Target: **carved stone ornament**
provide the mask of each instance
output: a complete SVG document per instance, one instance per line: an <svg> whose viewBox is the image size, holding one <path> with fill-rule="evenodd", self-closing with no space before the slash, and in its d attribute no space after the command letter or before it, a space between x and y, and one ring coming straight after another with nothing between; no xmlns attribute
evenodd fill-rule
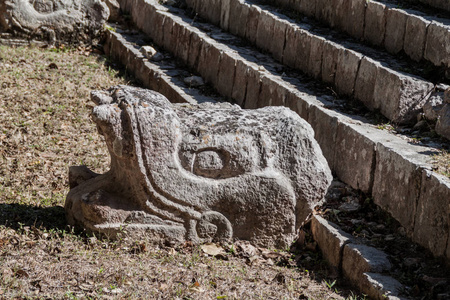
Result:
<svg viewBox="0 0 450 300"><path fill-rule="evenodd" d="M286 247L296 238L297 229L316 205L321 202L332 179L331 172L313 135L311 127L295 113L285 107L270 107L254 110L244 110L235 105L206 103L198 105L182 104L172 104L162 95L152 91L126 86L117 86L105 91L92 91L92 99L97 105L93 110L93 119L96 123L99 131L105 138L111 157L111 169L103 175L93 173L85 167L71 167L69 177L71 189L67 196L65 207L68 223L83 226L89 230L113 235L122 230L130 234L145 234L154 240L178 243L190 240L195 243L235 239L248 240L257 245L269 247Z"/></svg>
<svg viewBox="0 0 450 300"><path fill-rule="evenodd" d="M100 0L0 0L0 29L31 39L45 40L51 42L62 42L71 44L88 43L97 38L102 31L104 25L108 19L109 15L109 10L107 5Z"/></svg>

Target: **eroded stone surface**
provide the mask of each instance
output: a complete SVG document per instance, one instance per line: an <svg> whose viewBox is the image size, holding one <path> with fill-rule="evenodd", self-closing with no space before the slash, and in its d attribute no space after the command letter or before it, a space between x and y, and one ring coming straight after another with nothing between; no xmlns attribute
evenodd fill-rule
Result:
<svg viewBox="0 0 450 300"><path fill-rule="evenodd" d="M250 241L258 245L283 247L291 243L296 236L296 231L314 206L322 200L332 178L331 173L318 145L313 138L313 132L310 126L296 114L287 108L272 107L255 110L244 110L229 104L173 105L161 95L152 91L124 86L118 86L104 92L93 92L92 99L99 105L93 109L93 118L106 141L111 157L111 170L102 175L96 175L71 189L67 197L65 207L69 223L82 225L90 230L114 234L122 228L131 233L148 233L153 239L180 242L187 240L198 242L236 238ZM77 177L76 183L83 177L76 174L76 168L72 168L70 176ZM81 174L89 173L83 168Z"/></svg>
<svg viewBox="0 0 450 300"><path fill-rule="evenodd" d="M7 0L0 4L0 25L3 29L11 32L17 35L24 36L28 38L36 38L53 42L63 42L73 44L90 41L98 36L102 30L105 23L109 17L109 10L107 5L100 0L58 0L52 1L38 0L34 1L26 0Z"/></svg>
<svg viewBox="0 0 450 300"><path fill-rule="evenodd" d="M438 134L450 140L450 104L446 103L440 111L439 114L435 129Z"/></svg>

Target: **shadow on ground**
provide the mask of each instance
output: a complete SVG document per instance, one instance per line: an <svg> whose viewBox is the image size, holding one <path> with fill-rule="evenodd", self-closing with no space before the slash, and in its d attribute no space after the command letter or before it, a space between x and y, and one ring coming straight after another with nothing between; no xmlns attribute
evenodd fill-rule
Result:
<svg viewBox="0 0 450 300"><path fill-rule="evenodd" d="M0 203L0 226L4 226L16 230L26 226L34 226L38 228L49 230L62 230L67 229L67 225L66 221L64 208L60 206L42 207L14 203L8 204Z"/></svg>

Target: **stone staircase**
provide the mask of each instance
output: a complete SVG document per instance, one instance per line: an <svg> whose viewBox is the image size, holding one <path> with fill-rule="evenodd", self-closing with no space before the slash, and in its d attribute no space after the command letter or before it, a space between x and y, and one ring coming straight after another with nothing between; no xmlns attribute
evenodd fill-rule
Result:
<svg viewBox="0 0 450 300"><path fill-rule="evenodd" d="M121 10L128 15L143 35L127 31L109 31L105 51L121 63L148 87L160 92L174 102L230 101L248 109L274 105L288 106L309 122L334 174L343 182L372 196L375 203L390 214L404 227L407 234L412 240L427 248L436 256L450 260L450 179L432 171L432 155L438 152L435 148L422 144L417 144L407 137L380 129L371 122L371 113L364 112L348 104L356 102L370 110L380 111L390 122L408 124L415 120L422 107L430 97L449 82L450 52L450 29L449 8L446 0L421 0L428 5L422 10L401 9L403 1L331 0L278 0L268 3L237 0L187 0L185 4L170 6L151 0L120 0ZM147 58L138 49L150 43L166 55L159 63ZM192 74L201 76L210 88L193 88L184 82L183 78ZM430 6L441 8L439 19L429 12L439 12Z"/></svg>

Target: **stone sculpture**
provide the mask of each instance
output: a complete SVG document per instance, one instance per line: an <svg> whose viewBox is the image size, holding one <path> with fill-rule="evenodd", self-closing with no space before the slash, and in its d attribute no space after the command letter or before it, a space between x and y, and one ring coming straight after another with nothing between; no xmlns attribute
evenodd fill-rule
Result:
<svg viewBox="0 0 450 300"><path fill-rule="evenodd" d="M0 1L0 28L13 34L31 39L45 40L54 43L56 42L74 44L83 43L88 43L99 36L103 29L103 27L109 16L109 10L107 5L100 0L5 0Z"/></svg>
<svg viewBox="0 0 450 300"><path fill-rule="evenodd" d="M130 234L146 234L154 240L179 243L188 240L198 243L216 240L243 239L266 247L285 247L295 239L297 230L314 206L321 202L332 179L331 172L313 135L311 127L295 113L284 107L270 107L254 110L244 110L235 105L206 103L198 105L182 104L172 104L163 96L153 91L125 86L117 86L105 91L92 91L92 99L97 105L93 110L93 119L96 123L99 131L105 138L111 157L111 170L102 175L95 174L85 167L71 167L69 177L71 189L67 196L65 207L68 223L83 226L90 230L113 235L123 229Z"/></svg>

